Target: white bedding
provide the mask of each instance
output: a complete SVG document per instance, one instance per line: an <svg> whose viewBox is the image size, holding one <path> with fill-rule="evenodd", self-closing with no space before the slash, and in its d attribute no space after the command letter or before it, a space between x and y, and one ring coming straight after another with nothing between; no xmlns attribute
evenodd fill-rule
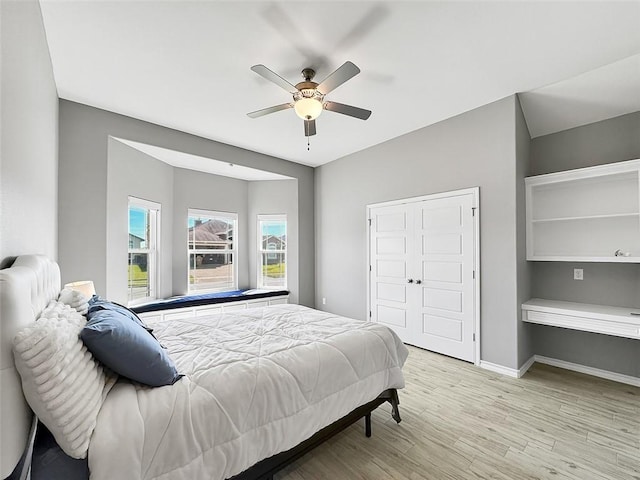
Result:
<svg viewBox="0 0 640 480"><path fill-rule="evenodd" d="M225 479L241 472L260 460L291 448L360 405L372 400L387 388L401 388L405 385L401 369L408 354L407 349L392 331L381 325L353 320L295 305L280 305L185 320L164 321L151 324L160 341L167 347L180 372L187 375L172 386L150 388L121 381L111 390L100 412L89 450L89 464L92 480L131 479Z"/></svg>

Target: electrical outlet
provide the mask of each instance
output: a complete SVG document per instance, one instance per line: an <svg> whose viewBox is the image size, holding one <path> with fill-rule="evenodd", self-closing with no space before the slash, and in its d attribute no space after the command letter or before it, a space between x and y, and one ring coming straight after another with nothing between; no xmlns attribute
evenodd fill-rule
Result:
<svg viewBox="0 0 640 480"><path fill-rule="evenodd" d="M326 305L326 299L324 296L322 299L322 304L325 305Z"/></svg>
<svg viewBox="0 0 640 480"><path fill-rule="evenodd" d="M574 280L583 280L583 269L574 269Z"/></svg>

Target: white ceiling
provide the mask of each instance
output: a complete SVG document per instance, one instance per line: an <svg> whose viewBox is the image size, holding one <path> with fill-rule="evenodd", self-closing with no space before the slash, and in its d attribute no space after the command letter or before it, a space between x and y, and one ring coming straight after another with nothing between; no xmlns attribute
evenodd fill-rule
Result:
<svg viewBox="0 0 640 480"><path fill-rule="evenodd" d="M532 138L603 120L631 112L640 111L640 55L635 55L563 81L520 94L521 103ZM638 27L640 30L640 19L638 19Z"/></svg>
<svg viewBox="0 0 640 480"><path fill-rule="evenodd" d="M175 167L199 171L216 175L251 181L276 180L282 180L293 179L291 177L253 168L213 159L142 143L125 139L113 137L116 140L126 145Z"/></svg>
<svg viewBox="0 0 640 480"><path fill-rule="evenodd" d="M40 0L59 96L64 98L307 165L319 165L516 93L535 91L526 101L527 123L534 136L585 123L584 118L627 114L629 90L640 85L626 85L622 96L608 91L595 104L596 116L584 97L604 91L600 83L583 80L599 77L606 82L624 70L614 68L598 70L591 77L582 74L640 54L640 2L582 1L483 1L339 2L317 1L277 2L215 1L72 1ZM363 121L326 111L317 120L318 133L307 147L301 120L290 109L257 119L249 119L245 113L289 101L288 93L250 71L252 65L262 63L295 84L303 67L316 67L318 82L348 59L360 67L363 72L328 95L327 99L373 110L370 120ZM574 111L568 116L553 110L557 81L562 95L575 91L568 80L576 76L582 92L579 102L564 103Z"/></svg>

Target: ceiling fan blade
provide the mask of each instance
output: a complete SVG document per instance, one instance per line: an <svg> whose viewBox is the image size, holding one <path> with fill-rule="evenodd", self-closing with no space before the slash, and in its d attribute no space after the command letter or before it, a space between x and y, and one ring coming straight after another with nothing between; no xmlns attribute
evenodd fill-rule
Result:
<svg viewBox="0 0 640 480"><path fill-rule="evenodd" d="M370 116L372 112L368 110L340 103L328 101L324 103L324 109L334 112L357 118L363 120L367 120Z"/></svg>
<svg viewBox="0 0 640 480"><path fill-rule="evenodd" d="M312 47L315 44L308 39L308 32L304 29L298 26L300 22L296 23L287 11L273 2L263 10L262 14L269 25L289 43L291 47L297 51L304 59L303 64L316 71L323 70L326 66L328 62L327 57ZM299 75L300 71L297 70L291 74Z"/></svg>
<svg viewBox="0 0 640 480"><path fill-rule="evenodd" d="M325 95L332 91L359 73L360 73L360 69L356 65L349 61L347 61L340 67L331 74L322 82L318 85L317 90L321 93Z"/></svg>
<svg viewBox="0 0 640 480"><path fill-rule="evenodd" d="M283 78L274 72L263 65L259 64L251 67L251 70L274 83L292 94L298 92L294 85L293 85Z"/></svg>
<svg viewBox="0 0 640 480"><path fill-rule="evenodd" d="M307 137L311 136L316 135L316 126L315 119L311 120L304 120L304 124L305 136Z"/></svg>
<svg viewBox="0 0 640 480"><path fill-rule="evenodd" d="M284 103L286 104L282 104L255 111L246 114L251 118L256 118L283 110L288 109L293 107L293 103Z"/></svg>

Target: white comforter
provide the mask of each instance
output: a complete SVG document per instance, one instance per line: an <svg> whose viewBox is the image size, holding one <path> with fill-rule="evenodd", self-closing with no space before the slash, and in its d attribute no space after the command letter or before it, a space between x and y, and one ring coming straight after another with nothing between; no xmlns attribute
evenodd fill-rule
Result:
<svg viewBox="0 0 640 480"><path fill-rule="evenodd" d="M180 372L187 375L172 386L149 388L120 381L110 392L100 412L89 450L89 464L92 480L161 479L224 479L239 473L264 458L289 449L360 405L372 400L387 388L401 388L405 385L401 369L408 354L407 349L392 331L381 325L353 320L295 305L281 305L190 319L159 322L151 325L159 339L169 350Z"/></svg>

